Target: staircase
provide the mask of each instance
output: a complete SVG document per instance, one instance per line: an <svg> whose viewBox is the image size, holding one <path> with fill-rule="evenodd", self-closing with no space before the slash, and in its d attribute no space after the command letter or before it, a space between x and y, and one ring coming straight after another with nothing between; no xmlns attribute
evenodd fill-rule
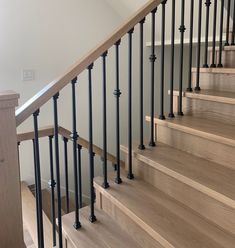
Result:
<svg viewBox="0 0 235 248"><path fill-rule="evenodd" d="M57 247L62 248L147 248L235 248L235 14L232 29L228 20L224 36L224 0L217 7L217 1L206 0L205 6L199 1L190 0L190 23L184 24L185 8L185 0L181 0L181 9L180 18L176 18L176 0L150 0L103 42L72 66L60 77L48 85L15 112L18 95L11 92L0 93L0 152L0 192L2 197L0 203L0 216L3 223L0 228L0 247L9 248L15 247L24 248L21 208L22 203L24 223L33 223L27 227L36 247L41 248ZM21 183L21 195L19 185L19 169L21 142L32 141L34 163L35 199L25 183ZM128 64L127 93L127 116L123 117L120 103L122 99L120 79L122 62L120 54L122 38L127 35L128 47L127 54ZM94 120L93 72L94 64L99 58L102 62L96 66L102 71L101 114ZM70 130L60 126L59 109L60 92L66 86L71 86L71 98L63 100L72 102L66 117L70 120ZM77 92L79 77L86 70L88 90L82 93L87 94L87 123L77 108ZM114 109L109 108L107 98L107 71L108 55L116 62L112 72L115 77L114 92L115 102ZM148 82L145 81L144 58L144 25L147 20L150 25L151 45ZM165 57L166 9L171 3L171 61L166 63ZM39 121L41 109L50 99L53 104L52 126L42 128ZM134 73L138 75L138 110L139 124L133 121L134 110L133 101ZM133 70L134 31L139 28L138 36L139 56L139 68L137 72ZM197 52L193 53L194 4L199 4L198 15ZM30 116L33 117L33 131L17 134L16 127L25 122ZM41 164L41 159L40 140L48 138L48 163ZM176 56L175 45L176 19L180 19L180 37L179 56ZM189 62L184 55L184 37L185 27L190 30L189 45ZM77 115L87 126L87 139L82 138L77 123ZM41 171L42 165L44 174L48 172L50 191L44 191L42 184ZM83 188L84 179L89 185L89 205L84 207ZM161 29L160 56L156 52L156 27ZM201 38L202 26L205 27L205 39L204 56L201 55ZM93 157L98 157L102 160L99 176L95 176L96 161ZM115 118L112 135L107 131L109 118ZM94 140L94 132L103 135L100 147ZM15 238L3 236L17 225ZM89 176L84 177L82 173L84 166L89 167ZM120 118L127 118L127 127L120 126ZM209 29L213 29L213 42L209 45ZM145 112L145 103L145 98L150 101L150 108ZM159 98L154 94L158 82L160 86ZM139 136L135 137L133 129L138 124ZM122 133L126 134L126 146L120 137ZM149 126L150 136L146 131L144 125L145 120ZM87 153L87 164L83 166L83 155ZM161 23L155 22L160 9ZM115 152L110 152L109 144L115 145ZM97 121L102 121L102 128L97 129ZM10 198L6 196L9 189L13 190ZM216 24L219 24L219 41L217 34ZM156 81L156 71L160 73L160 79ZM202 15L205 15L206 22L202 24ZM187 83L184 77L185 71L188 73ZM170 78L170 82L166 83L166 73ZM176 82L176 63L178 63L177 78ZM151 92L146 92L147 83ZM108 169L109 161L114 166ZM192 64L195 56L197 65ZM114 47L114 53L107 52ZM210 14L214 16L210 24ZM9 212L15 213L12 217ZM160 62L156 64L158 57Z"/></svg>
<svg viewBox="0 0 235 248"><path fill-rule="evenodd" d="M235 150L235 54L233 45L223 49L223 62L226 67L222 68L201 68L201 91L183 92L183 108L184 115L164 120L154 118L155 134L157 142L155 147L148 147L144 150L137 149L132 151L134 180L127 180L125 174L129 167L128 162L129 151L127 146L120 146L126 157L122 175L123 183L119 185L115 183L115 176L114 172L108 173L110 188L104 190L102 177L95 178L96 200L97 214L99 221L92 226L86 225L81 233L73 232L71 225L73 221L70 214L63 217L64 226L63 231L66 242L67 248L86 247L122 247L203 248L235 247L235 158L234 154ZM177 113L179 91L174 90L174 112ZM196 68L192 68L193 86L196 87L195 78ZM133 147L139 147L136 142ZM148 115L145 120L150 121ZM85 207L82 212L88 211ZM86 223L86 218L81 220Z"/></svg>

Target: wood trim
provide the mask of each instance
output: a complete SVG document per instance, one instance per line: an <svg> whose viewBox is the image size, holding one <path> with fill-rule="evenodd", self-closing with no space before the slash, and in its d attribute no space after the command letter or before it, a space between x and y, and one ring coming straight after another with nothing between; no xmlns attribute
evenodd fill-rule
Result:
<svg viewBox="0 0 235 248"><path fill-rule="evenodd" d="M59 134L71 140L71 132L68 130L62 127L59 127ZM86 140L80 137L78 137L77 143L83 147L87 149L89 148L89 142ZM93 150L95 154L100 156L101 158L103 155L103 150L99 147L95 145L93 145ZM115 164L116 163L116 159L115 156L109 153L107 155L107 160ZM121 166L124 167L124 163L125 162L121 161Z"/></svg>
<svg viewBox="0 0 235 248"><path fill-rule="evenodd" d="M200 68L200 73L207 73L222 74L235 74L235 68ZM192 68L192 72L196 72L197 70L197 68Z"/></svg>
<svg viewBox="0 0 235 248"><path fill-rule="evenodd" d="M46 127L40 128L38 132L39 138L47 137L53 135L54 133L54 128L53 126L50 126ZM17 141L20 142L26 141L34 139L34 131L28 131L30 132L26 132L18 133L17 136Z"/></svg>
<svg viewBox="0 0 235 248"><path fill-rule="evenodd" d="M24 248L25 246L23 236L23 229L21 200L20 187L20 174L18 161L17 144L16 126L15 117L15 108L18 104L19 95L14 92L5 91L0 93L0 218L1 222L0 229L0 247L15 247Z"/></svg>
<svg viewBox="0 0 235 248"><path fill-rule="evenodd" d="M38 109L40 108L58 92L65 87L68 83L82 72L92 63L111 47L126 34L130 30L137 24L162 2L159 0L150 0L124 23L107 38L96 47L83 57L76 63L69 68L64 74L53 81L45 87L39 92L25 103L25 104L16 111L16 122L18 126L23 122Z"/></svg>
<svg viewBox="0 0 235 248"><path fill-rule="evenodd" d="M34 139L34 131L27 131L29 132L19 133L17 136L17 141L20 142L21 142ZM52 126L48 126L39 129L39 138L47 137L54 134L54 127ZM72 140L70 131L60 126L59 127L59 134L64 137L70 140ZM89 142L83 138L82 137L78 137L77 143L83 147L84 148L88 149L89 147ZM93 150L95 154L100 156L101 158L103 155L103 150L99 147L95 145L93 145ZM116 157L113 155L109 153L107 155L107 160L114 164L116 163ZM124 163L125 162L121 161L121 165L124 169Z"/></svg>
<svg viewBox="0 0 235 248"><path fill-rule="evenodd" d="M22 207L23 217L24 223L31 236L34 243L35 244L37 244L37 221L35 217L36 215L36 203L35 198L29 189L26 183L22 181L21 185L22 201ZM44 239L44 243L45 247L52 247L53 242L52 237L53 237L52 232L52 225L49 219L43 211L43 219Z"/></svg>

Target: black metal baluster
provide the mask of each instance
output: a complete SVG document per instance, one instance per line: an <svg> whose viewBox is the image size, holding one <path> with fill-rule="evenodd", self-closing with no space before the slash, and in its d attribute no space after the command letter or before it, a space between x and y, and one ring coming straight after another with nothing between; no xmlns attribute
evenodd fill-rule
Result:
<svg viewBox="0 0 235 248"><path fill-rule="evenodd" d="M220 22L220 34L219 49L219 59L217 67L221 68L223 67L222 62L222 58L223 42L223 26L224 10L224 0L221 0L221 7Z"/></svg>
<svg viewBox="0 0 235 248"><path fill-rule="evenodd" d="M81 160L81 153L82 147L79 143L77 146L77 152L78 168L78 176L77 174L78 180L78 184L79 200L79 207L82 208L83 204L82 188L82 175Z"/></svg>
<svg viewBox="0 0 235 248"><path fill-rule="evenodd" d="M144 142L144 111L143 107L144 103L144 95L143 97L144 90L143 86L144 74L143 59L144 61L144 29L145 17L140 23L140 141L139 148L140 150L144 150L145 149Z"/></svg>
<svg viewBox="0 0 235 248"><path fill-rule="evenodd" d="M41 185L41 179L40 160L39 143L38 126L38 122L39 110L38 110L33 114L34 124L34 157L35 177L36 197L37 221L37 225L38 231L37 229L38 237L38 247L40 248L44 248L44 240L43 223L42 204Z"/></svg>
<svg viewBox="0 0 235 248"><path fill-rule="evenodd" d="M191 0L190 15L190 34L189 51L189 63L188 80L188 86L187 90L188 92L192 92L193 91L192 88L192 63L193 47L193 31L194 15L194 0Z"/></svg>
<svg viewBox="0 0 235 248"><path fill-rule="evenodd" d="M70 212L69 199L69 186L68 169L68 146L67 148L68 144L68 139L65 137L63 137L64 147L64 157L65 173L65 183L66 199L66 213L69 213Z"/></svg>
<svg viewBox="0 0 235 248"><path fill-rule="evenodd" d="M204 62L203 68L207 68L209 67L208 64L208 43L209 29L209 25L210 9L211 2L210 0L206 0L205 4L206 6L206 21L205 36L205 47Z"/></svg>
<svg viewBox="0 0 235 248"><path fill-rule="evenodd" d="M173 118L175 117L174 112L173 97L174 99L174 74L175 56L175 0L172 0L172 12L171 29L171 61L170 78L170 111L168 117Z"/></svg>
<svg viewBox="0 0 235 248"><path fill-rule="evenodd" d="M56 175L57 201L57 209L58 217L57 215L58 221L58 230L59 248L62 248L63 246L62 235L62 221L61 202L61 196L60 177L60 169L59 150L59 143L58 124L58 104L57 102L59 97L59 93L57 93L53 98L54 118L54 137L55 155Z"/></svg>
<svg viewBox="0 0 235 248"><path fill-rule="evenodd" d="M179 93L178 110L178 115L183 116L182 105L182 101L183 83L183 66L184 58L183 60L184 50L184 33L186 29L184 24L185 6L185 0L182 0L181 3L181 25L179 29L180 33L180 58L179 65L180 63L179 81Z"/></svg>
<svg viewBox="0 0 235 248"><path fill-rule="evenodd" d="M132 169L132 37L134 30L134 28L128 32L129 44L129 52L128 56L129 60L129 70L128 94L128 173L127 178L132 180L133 178L134 180L134 175Z"/></svg>
<svg viewBox="0 0 235 248"><path fill-rule="evenodd" d="M227 9L227 18L226 33L226 41L224 45L227 46L229 46L229 34L230 22L230 18L231 4L231 0L226 1L228 2Z"/></svg>
<svg viewBox="0 0 235 248"><path fill-rule="evenodd" d="M154 135L154 102L155 78L155 63L156 59L155 50L155 25L156 27L155 20L156 16L157 8L151 12L152 16L152 20L151 41L151 54L149 60L150 58L151 68L151 83L150 102L150 139L149 146L153 146L152 147L156 146Z"/></svg>
<svg viewBox="0 0 235 248"><path fill-rule="evenodd" d="M54 179L54 170L53 153L53 136L49 136L49 147L50 165L50 179L49 183L48 183L51 190L51 221L52 225L53 241L53 247L56 246L56 224L55 207L55 189L56 183Z"/></svg>
<svg viewBox="0 0 235 248"><path fill-rule="evenodd" d="M217 0L214 0L214 10L213 25L213 35L212 50L212 63L210 67L213 68L217 67L216 66L215 59L216 54L214 53L216 53L215 48L216 50L216 30L217 14Z"/></svg>
<svg viewBox="0 0 235 248"><path fill-rule="evenodd" d="M107 172L107 105L106 86L106 58L108 53L107 51L102 55L103 69L103 158L102 156L103 162L103 174L104 178L103 185L102 185L105 189L109 187Z"/></svg>
<svg viewBox="0 0 235 248"><path fill-rule="evenodd" d="M93 142L93 122L92 103L92 74L93 64L92 64L87 68L88 70L88 101L89 121L89 153L90 173L90 199L91 197L90 204L90 214L89 219L91 223L95 222L96 221L96 217L94 211L95 196L94 185L94 161Z"/></svg>
<svg viewBox="0 0 235 248"><path fill-rule="evenodd" d="M76 108L76 88L75 88L77 81L77 77L71 81L72 91L72 135L71 133L73 144L73 156L74 176L74 189L75 195L74 199L75 205L75 218L74 227L75 229L79 229L81 226L81 224L79 218L79 205L78 186L78 173L77 166L78 162L77 153L77 138L78 140L77 127Z"/></svg>
<svg viewBox="0 0 235 248"><path fill-rule="evenodd" d="M201 51L201 26L202 10L202 0L199 0L199 7L198 24L198 41L197 46L198 44L197 53L197 65L196 80L196 84L195 91L199 91L201 90L200 87L200 67Z"/></svg>
<svg viewBox="0 0 235 248"><path fill-rule="evenodd" d="M119 86L119 48L121 41L122 40L120 40L115 43L116 57L116 88L114 92L114 94L116 98L116 157L117 175L115 181L118 184L122 183L122 180L120 176L120 107L119 105L121 93Z"/></svg>
<svg viewBox="0 0 235 248"><path fill-rule="evenodd" d="M165 0L161 2L162 6L162 27L161 34L162 32L161 39L161 71L160 78L161 76L160 82L161 80L160 89L160 112L159 119L164 120L165 120L164 109L164 72L165 64L164 66L165 60L165 8L167 0Z"/></svg>
<svg viewBox="0 0 235 248"><path fill-rule="evenodd" d="M232 36L231 45L235 45L235 1L232 2L234 2L233 11L233 27Z"/></svg>

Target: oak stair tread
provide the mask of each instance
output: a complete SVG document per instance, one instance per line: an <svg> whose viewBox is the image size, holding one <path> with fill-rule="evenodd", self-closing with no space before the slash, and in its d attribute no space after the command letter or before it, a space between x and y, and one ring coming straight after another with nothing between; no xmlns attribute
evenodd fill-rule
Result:
<svg viewBox="0 0 235 248"><path fill-rule="evenodd" d="M222 51L234 51L235 50L235 46L234 45L230 45L228 46L223 46ZM219 51L220 49L219 45L218 47L217 45L215 48L216 51ZM213 47L211 46L207 48L209 49L207 50L212 51L213 49Z"/></svg>
<svg viewBox="0 0 235 248"><path fill-rule="evenodd" d="M200 68L200 73L207 73L222 74L235 74L235 68ZM192 72L196 72L197 70L197 68L192 68Z"/></svg>
<svg viewBox="0 0 235 248"><path fill-rule="evenodd" d="M204 100L218 102L230 104L235 104L235 92L219 91L208 89L202 89L201 91L185 92L183 92L183 96L190 98ZM174 93L175 96L179 96L179 91L175 90Z"/></svg>
<svg viewBox="0 0 235 248"><path fill-rule="evenodd" d="M168 118L165 120L161 120L157 118L154 119L155 123L159 125L165 126L171 128L173 128L180 131L188 133L192 135L197 135L206 139L212 140L216 142L222 143L226 145L234 146L235 148L235 125L220 122L213 120L187 115L183 116L177 116L174 118ZM150 121L150 117L146 117L146 121Z"/></svg>
<svg viewBox="0 0 235 248"><path fill-rule="evenodd" d="M90 223L88 219L90 207L85 207L80 210L80 219L82 227L76 231L73 226L74 222L74 212L73 212L62 217L63 227L63 232L65 236L71 243L74 247L95 248L108 248L133 247L140 248L139 244L134 241L134 237L130 237L126 232L121 229L117 223L109 216L101 210L95 209L95 214L98 220L94 223Z"/></svg>
<svg viewBox="0 0 235 248"><path fill-rule="evenodd" d="M235 170L205 159L201 158L180 150L159 142L157 142L155 147L148 147L144 150L137 150L133 151L133 156L137 159L170 176L190 186L195 188L200 191L226 204L235 209L235 185L234 181L235 175ZM122 146L122 150L128 154L128 147Z"/></svg>
<svg viewBox="0 0 235 248"><path fill-rule="evenodd" d="M162 245L162 247L189 248L233 247L235 241L234 237L230 236L219 228L210 224L204 219L199 216L193 211L157 189L149 184L137 178L134 180L129 180L124 176L122 176L123 182L120 186L110 180L110 188L105 190L102 186L102 178L100 177L95 178L95 187L106 197L111 201L138 225L144 229L149 235Z"/></svg>

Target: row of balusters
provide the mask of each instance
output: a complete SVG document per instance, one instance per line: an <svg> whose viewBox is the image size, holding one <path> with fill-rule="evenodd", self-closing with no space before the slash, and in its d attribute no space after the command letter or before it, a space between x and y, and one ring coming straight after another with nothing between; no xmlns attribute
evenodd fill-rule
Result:
<svg viewBox="0 0 235 248"><path fill-rule="evenodd" d="M51 195L53 238L53 246L63 247L62 235L61 198L60 171L59 141L58 122L58 104L59 92L53 98L54 120L54 135L49 137L50 165L51 181L50 179ZM222 67L222 52L223 46L234 45L235 21L233 21L233 28L231 44L229 43L231 0L228 1L228 5L226 31L226 41L223 45L224 0L221 0L219 41L216 40L216 30L218 10L217 5L217 0L213 0L213 21L212 25L209 24L212 2L209 0L205 0L206 11L205 34L205 45L204 62L203 67ZM167 1L166 0L161 2L161 20L160 87L160 107L159 118L165 120L164 97L165 87L165 40L166 10L167 4L172 4L171 23L171 41L170 84L170 103L169 118L174 118L173 103L173 98L175 71L175 37L176 29L175 25L176 11L175 0ZM79 208L82 206L81 147L78 143L76 97L76 86L78 78L76 77L71 81L72 95L72 133L71 137L73 145L74 193L75 210L74 225L75 230L81 227L79 215ZM42 206L41 183L40 160L38 125L39 110L33 114L35 136L33 140L34 152L37 217L38 243L38 247L44 247ZM87 67L88 73L88 109L89 117L88 121L89 139L89 162L90 176L89 180L90 194L90 214L89 219L91 223L96 221L94 205L95 201L94 181L94 158L95 154L93 150L93 132L92 77L93 63ZM158 10L157 8L151 11L151 35L150 76L150 139L149 146L156 146L154 135L155 99L155 91L156 83L155 77L156 49L155 45L156 37L156 14ZM122 40L119 40L114 43L115 49L115 61L116 86L114 92L116 99L116 124L115 128L116 136L116 176L115 181L118 185L122 183L120 166L120 98L121 94L120 87L120 64L119 51ZM128 101L128 171L127 178L134 179L132 168L132 97L133 38L134 26L128 33ZM139 103L139 126L140 134L139 149L145 150L144 137L144 31L145 17L139 24L140 31L139 44L139 86L140 90ZM107 171L107 126L106 71L106 59L108 55L108 50L101 55L103 76L102 88L103 112L103 148L103 153L102 157L103 165L103 186L106 190L109 186ZM179 96L178 115L183 116L182 105L184 57L184 34L186 29L185 24L185 0L181 0L181 21L179 29L180 34L179 79ZM189 44L189 57L187 62L189 66L187 91L193 91L192 86L192 74L193 44L195 5L194 0L190 0ZM201 46L202 14L203 1L196 1L199 7L198 19L197 46L197 51L196 55L197 59L196 84L195 90L199 91L200 87ZM67 212L69 212L69 188L68 165L68 152L67 147L68 139L64 138L66 190L66 200ZM212 55L212 63L208 66L209 27L213 26ZM58 222L56 227L55 212L55 186L57 195ZM217 41L219 44L219 62L217 65L215 59ZM53 138L54 140L54 157L53 154ZM55 179L54 176L54 169L53 164L55 164ZM233 12L233 20L235 20L235 15Z"/></svg>

